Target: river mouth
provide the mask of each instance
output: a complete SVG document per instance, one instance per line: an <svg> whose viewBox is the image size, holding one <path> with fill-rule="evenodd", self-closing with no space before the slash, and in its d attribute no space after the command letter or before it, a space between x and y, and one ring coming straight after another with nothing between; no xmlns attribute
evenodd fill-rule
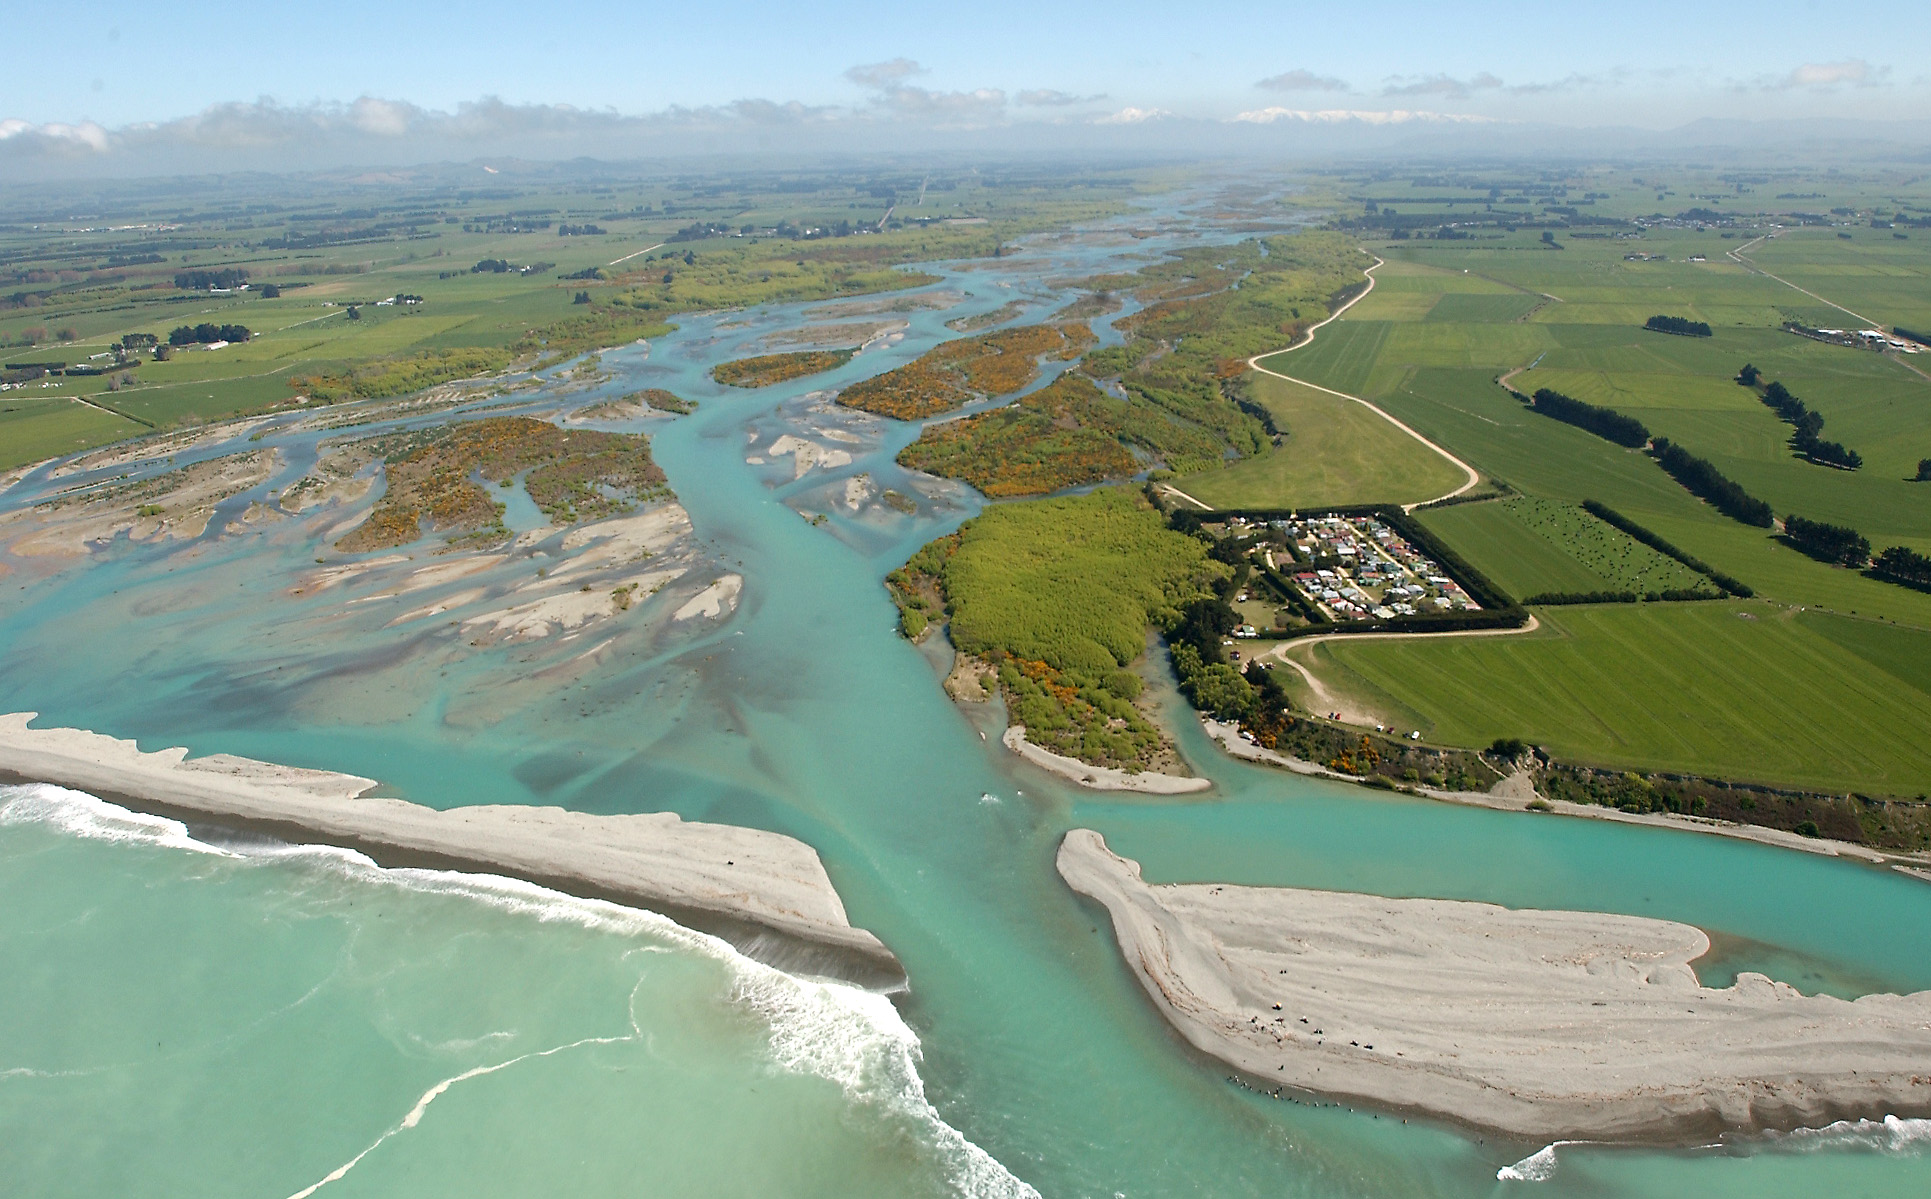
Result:
<svg viewBox="0 0 1931 1199"><path fill-rule="evenodd" d="M1241 236L1192 211L1211 196L1166 197L1132 220L1032 246L996 263L936 264L949 305L897 314L907 329L831 375L749 392L715 385L708 368L813 319L818 304L686 318L674 335L603 355L610 381L561 397L543 390L491 399L492 410L549 412L659 386L700 403L693 415L605 425L644 431L692 521L696 554L745 581L730 615L640 628L580 673L539 674L575 656L525 644L451 657L349 619L341 592L290 599L262 582L313 568L313 541L286 523L185 544L118 545L77 571L8 581L0 606L0 686L48 723L366 775L424 804L547 802L598 812L654 811L783 831L817 847L856 924L873 929L907 965L910 990L892 1000L919 1041L918 1077L942 1120L1042 1194L1487 1194L1520 1151L1423 1123L1262 1100L1182 1053L1123 968L1106 929L1052 872L1052 850L1074 823L1097 828L1157 879L1261 882L1666 916L1780 947L1834 976L1897 987L1931 987L1931 893L1913 879L1712 837L1453 808L1242 766L1217 753L1182 709L1168 708L1183 755L1215 788L1206 798L1123 800L1081 792L1014 759L982 718L947 701L922 650L899 640L881 577L984 503L968 490L909 474L892 461L917 427L866 418L838 467L745 461L784 434L834 444L810 394L914 359L965 319L1062 280L1126 269L1169 247ZM330 976L348 938L257 936L262 898L247 887L204 902L173 866L74 852L55 905L14 906L0 935L36 947L74 913L99 909L105 935L73 944L111 964L14 993L14 1011L40 1018L19 1068L110 1071L57 1083L20 1075L0 1083L14 1143L62 1145L90 1118L161 1147L254 1140L284 1164L292 1194L367 1145L371 1128L309 1111L248 1111L334 1059L345 1082L328 1096L393 1123L445 1072L417 1070L417 1037L443 1044L508 1030L509 1017L557 1034L534 1047L624 1032L628 944L591 950L538 919L514 934L454 908L380 905L436 935L389 939L377 917L276 908L288 928L346 928L395 969L449 952L455 967L407 974L406 1004L374 987L340 993L326 1025L269 1022L258 1074L237 1073L236 1058L161 1057L135 1075L113 1074L158 1028L226 1043L303 992L249 1002L180 1004L222 944L237 966L314 982ZM676 1068L653 1078L693 1096L688 1114L640 1098L638 1062L554 1075L490 1074L501 1110L466 1110L454 1088L430 1110L453 1129L527 1150L465 1160L451 1147L398 1157L385 1185L400 1194L419 1160L486 1195L532 1166L608 1148L628 1129L612 1112L664 1121L684 1183L701 1190L738 1154L745 1179L796 1194L963 1190L940 1160L943 1134L817 1081L765 1108L728 1102L774 1075L768 1034L715 1015L729 997L680 944L645 957L687 981L648 994L645 1025ZM1712 1193L1799 1194L1814 1180L1797 1155L1772 1152L1750 1163L1695 1160ZM1620 1152L1586 1160L1593 1193L1641 1194L1683 1156ZM55 1014L84 999L97 1027L129 1029L120 1057L55 1053ZM133 1080L135 1091L182 1098L171 1116L125 1106L91 1117L96 1090ZM915 499L914 511L842 503L843 482L858 475ZM168 924L143 913L140 885L204 935L164 956ZM1923 1178L1921 1159L1865 1153L1880 1183ZM196 1150L159 1152L176 1177L221 1177ZM816 1153L802 1134L757 1145L758 1129L843 1130ZM214 1137L192 1102L218 1092L231 1130ZM52 1181L66 1153L23 1160L19 1176ZM295 468L314 437L267 435ZM575 1175L583 1193L620 1193L622 1178ZM83 1173L98 1193L126 1192L125 1178ZM347 885L331 903L377 906Z"/></svg>

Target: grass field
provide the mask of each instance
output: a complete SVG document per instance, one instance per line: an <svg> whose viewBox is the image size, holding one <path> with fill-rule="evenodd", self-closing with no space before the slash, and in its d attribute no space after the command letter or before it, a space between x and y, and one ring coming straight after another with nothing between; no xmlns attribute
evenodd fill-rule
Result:
<svg viewBox="0 0 1931 1199"><path fill-rule="evenodd" d="M1512 594L1697 586L1695 576L1579 511L1581 500L1598 499L1759 593L1746 621L1733 601L1543 610L1547 631L1521 638L1326 644L1313 651L1341 689L1449 744L1481 745L1498 736L1522 736L1583 762L1915 795L1931 781L1931 712L1931 596L1810 560L1765 531L1727 519L1668 478L1649 458L1528 410L1495 383L1507 371L1523 393L1545 386L1624 413L1704 458L1777 511L1856 527L1873 543L1931 550L1931 485L1906 482L1931 446L1931 362L1817 343L1782 331L1785 320L1830 327L1931 326L1931 232L1888 228L1889 213L1931 211L1931 193L1912 175L1782 179L1776 186L1806 202L1776 205L1759 185L1680 172L1605 172L1555 188L1523 185L1522 229L1500 228L1495 215L1514 183L1498 180L1496 190L1362 178L1351 196L1399 210L1416 232L1402 241L1365 232L1359 244L1385 259L1374 291L1303 349L1266 361L1270 368L1372 400L1523 498L1432 510L1422 519ZM1749 361L1825 416L1823 436L1861 452L1866 465L1851 473L1805 462L1789 447L1790 426L1732 378ZM1205 491L1207 478L1242 483L1254 495L1269 481L1228 470L1182 483L1208 503L1239 504L1242 487ZM1709 322L1711 338L1665 336L1641 328L1657 313ZM1488 221L1491 231L1438 236L1418 215L1450 220ZM1770 272L1862 315L1863 322L1763 272ZM1381 500L1373 482L1333 501ZM1307 409L1291 433L1316 439ZM1538 223L1556 229L1557 249L1543 242ZM1357 224L1388 226L1370 207Z"/></svg>
<svg viewBox="0 0 1931 1199"><path fill-rule="evenodd" d="M1926 666L1921 635L1857 621L1820 626L1795 612L1764 603L1712 602L1691 604L1619 605L1542 610L1539 631L1514 637L1324 643L1314 651L1330 665L1325 677L1346 691L1357 678L1419 716L1430 740L1479 746L1499 737L1523 737L1568 762L1698 772L1736 779L1915 796L1931 782L1931 743L1913 733L1931 727L1931 694L1922 689ZM1917 683L1875 668L1864 654L1909 651Z"/></svg>
<svg viewBox="0 0 1931 1199"><path fill-rule="evenodd" d="M1491 578L1517 599L1550 592L1628 591L1640 594L1695 588L1714 589L1703 576L1626 535L1575 505L1518 496L1504 500L1460 505L1419 513L1423 523L1459 552L1478 555Z"/></svg>
<svg viewBox="0 0 1931 1199"><path fill-rule="evenodd" d="M1250 385L1255 399L1265 406L1288 437L1277 451L1215 471L1186 477L1180 484L1187 492L1216 507L1242 506L1288 508L1366 502L1410 503L1444 494L1466 478L1460 470L1364 406L1281 379L1257 374Z"/></svg>

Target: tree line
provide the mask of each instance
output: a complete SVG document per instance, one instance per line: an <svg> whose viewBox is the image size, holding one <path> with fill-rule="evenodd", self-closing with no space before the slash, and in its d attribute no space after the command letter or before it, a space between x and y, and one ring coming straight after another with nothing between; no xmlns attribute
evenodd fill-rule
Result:
<svg viewBox="0 0 1931 1199"><path fill-rule="evenodd" d="M1713 336L1713 331L1708 323L1675 316L1655 315L1646 320L1645 329L1675 335L1707 338Z"/></svg>
<svg viewBox="0 0 1931 1199"><path fill-rule="evenodd" d="M1692 454L1664 438L1656 438L1651 452L1661 467L1690 492L1708 502L1720 512L1743 523L1764 528L1774 526L1774 513L1768 503L1751 496L1738 484L1724 475L1708 460Z"/></svg>
<svg viewBox="0 0 1931 1199"><path fill-rule="evenodd" d="M1585 430L1613 443L1639 449L1648 443L1651 434L1640 421L1609 408L1584 402L1544 387L1535 392L1530 402L1535 411Z"/></svg>
<svg viewBox="0 0 1931 1199"><path fill-rule="evenodd" d="M1784 540L1795 548L1822 561L1855 569L1864 567L1868 576L1921 590L1931 591L1931 557L1905 546L1891 546L1873 556L1868 539L1852 527L1809 520L1793 514L1785 518Z"/></svg>
<svg viewBox="0 0 1931 1199"><path fill-rule="evenodd" d="M1895 546L1886 549L1876 557L1872 564L1872 573L1891 581L1923 590L1931 590L1931 558L1907 547Z"/></svg>
<svg viewBox="0 0 1931 1199"><path fill-rule="evenodd" d="M167 338L170 346L186 346L196 344L209 344L217 342L244 342L252 339L252 332L245 326L238 324L226 324L203 323L193 326L183 325L172 330Z"/></svg>
<svg viewBox="0 0 1931 1199"><path fill-rule="evenodd" d="M1629 591L1549 592L1531 595L1521 602L1526 606L1555 606L1593 604L1631 604L1639 602L1698 601L1724 598L1722 592L1695 588L1671 588L1640 593Z"/></svg>
<svg viewBox="0 0 1931 1199"><path fill-rule="evenodd" d="M1867 539L1851 527L1813 521L1793 514L1785 517L1784 536L1786 541L1799 550L1821 561L1856 568L1864 566L1870 560L1870 545Z"/></svg>
<svg viewBox="0 0 1931 1199"><path fill-rule="evenodd" d="M1824 417L1795 396L1780 382L1771 381L1760 391L1760 399L1795 429L1788 443L1811 462L1847 469L1858 469L1862 464L1861 454L1838 443L1821 440ZM1751 364L1746 364L1736 377L1740 384L1754 389L1762 373Z"/></svg>
<svg viewBox="0 0 1931 1199"><path fill-rule="evenodd" d="M191 270L176 273L173 280L176 288L183 290L232 289L246 282L249 276L247 271L239 268L224 268L217 270Z"/></svg>
<svg viewBox="0 0 1931 1199"><path fill-rule="evenodd" d="M1739 598L1751 598L1755 592L1737 579L1715 569L1644 527L1598 501L1585 499L1582 505L1587 512L1650 548L1709 578L1725 591Z"/></svg>

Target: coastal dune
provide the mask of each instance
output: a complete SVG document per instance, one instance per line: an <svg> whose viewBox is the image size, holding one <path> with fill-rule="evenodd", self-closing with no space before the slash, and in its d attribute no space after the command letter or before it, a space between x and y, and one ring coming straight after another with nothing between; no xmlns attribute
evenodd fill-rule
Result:
<svg viewBox="0 0 1931 1199"><path fill-rule="evenodd" d="M681 820L675 813L596 815L553 807L488 805L439 810L398 799L366 797L375 780L224 755L188 759L181 747L144 753L134 742L82 730L28 728L36 713L0 715L0 779L54 783L156 815L356 849L385 866L451 869L513 876L570 894L647 908L732 942L749 955L782 968L884 987L903 985L903 967L873 934L853 926L815 850L799 840L763 830Z"/></svg>
<svg viewBox="0 0 1931 1199"><path fill-rule="evenodd" d="M1702 930L1669 921L1601 913L1517 910L1481 903L1206 884L1151 886L1093 830L1072 830L1061 843L1057 867L1068 885L1108 909L1123 955L1158 1009L1191 1044L1256 1081L1392 1110L1418 1113L1525 1140L1694 1142L1723 1131L1822 1126L1838 1119L1931 1115L1931 992L1843 999L1806 995L1757 973L1742 973L1730 988L1703 987L1690 963L1710 948Z"/></svg>

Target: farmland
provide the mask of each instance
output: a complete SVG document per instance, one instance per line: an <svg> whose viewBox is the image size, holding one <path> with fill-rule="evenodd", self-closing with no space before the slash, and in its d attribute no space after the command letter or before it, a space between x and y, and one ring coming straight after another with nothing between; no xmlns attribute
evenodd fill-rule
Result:
<svg viewBox="0 0 1931 1199"><path fill-rule="evenodd" d="M1574 506L1526 497L1460 505L1424 513L1423 522L1464 554L1480 554L1492 578L1517 599L1552 593L1632 592L1637 594L1708 587L1704 577Z"/></svg>
<svg viewBox="0 0 1931 1199"><path fill-rule="evenodd" d="M1924 185L1892 177L1786 183L1839 215L1793 214L1737 184L1735 197L1676 217L1660 188L1605 172L1524 190L1536 203L1507 213L1475 187L1452 205L1436 186L1428 209L1386 179L1355 184L1367 208L1337 221L1384 261L1374 290L1302 349L1263 360L1268 368L1373 402L1475 467L1504 498L1416 514L1511 594L1712 590L1706 578L1581 511L1594 499L1755 592L1759 600L1542 608L1540 632L1505 638L1326 643L1311 652L1331 688L1444 744L1481 746L1496 737L1525 737L1566 761L1915 795L1931 774L1918 749L1931 725L1917 666L1931 657L1931 596L1804 556L1777 534L1724 516L1662 471L1650 455L1541 414L1510 395L1548 389L1636 420L1787 516L1853 527L1877 547L1931 548L1931 492L1911 480L1931 448L1931 361L1796 337L1782 327L1931 326L1931 238L1889 228L1890 213L1925 209ZM1281 413L1286 436L1274 456L1179 479L1180 488L1218 507L1387 501L1389 481L1358 465L1381 460L1371 432L1311 403ZM1823 436L1860 452L1855 470L1820 464L1794 446L1792 428L1759 394L1774 379L1826 420ZM1711 337L1674 336L1643 328L1659 312L1710 325ZM1278 412L1281 393L1250 377L1252 392ZM1736 381L1746 362L1762 373L1757 390Z"/></svg>
<svg viewBox="0 0 1931 1199"><path fill-rule="evenodd" d="M0 470L136 435L302 404L391 395L521 362L551 361L661 333L678 313L747 304L857 295L920 284L907 262L991 254L1007 237L1116 209L1141 186L1128 176L1097 176L1075 184L1047 172L897 174L873 172L651 175L595 165L520 168L480 180L455 167L415 169L374 183L331 175L225 183L217 195L188 183L129 183L87 194L87 208L58 188L0 190L0 340L8 364L87 364L100 374L25 378L9 370L0 397ZM214 348L183 348L162 361L137 343L193 323L246 326L252 337ZM925 181L928 199L912 218L884 219L901 188L916 193ZM134 352L115 351L132 334Z"/></svg>
<svg viewBox="0 0 1931 1199"><path fill-rule="evenodd" d="M1916 795L1931 777L1931 753L1923 738L1901 733L1931 727L1931 696L1922 673L1924 636L1885 625L1759 603L1725 602L1543 609L1537 632L1511 637L1322 644L1314 650L1328 663L1330 686L1366 683L1362 696L1389 697L1399 706L1389 718L1409 717L1430 741L1484 746L1499 737L1520 737L1543 746L1560 760L1879 794ZM1915 682L1881 669L1849 645L1910 653Z"/></svg>

